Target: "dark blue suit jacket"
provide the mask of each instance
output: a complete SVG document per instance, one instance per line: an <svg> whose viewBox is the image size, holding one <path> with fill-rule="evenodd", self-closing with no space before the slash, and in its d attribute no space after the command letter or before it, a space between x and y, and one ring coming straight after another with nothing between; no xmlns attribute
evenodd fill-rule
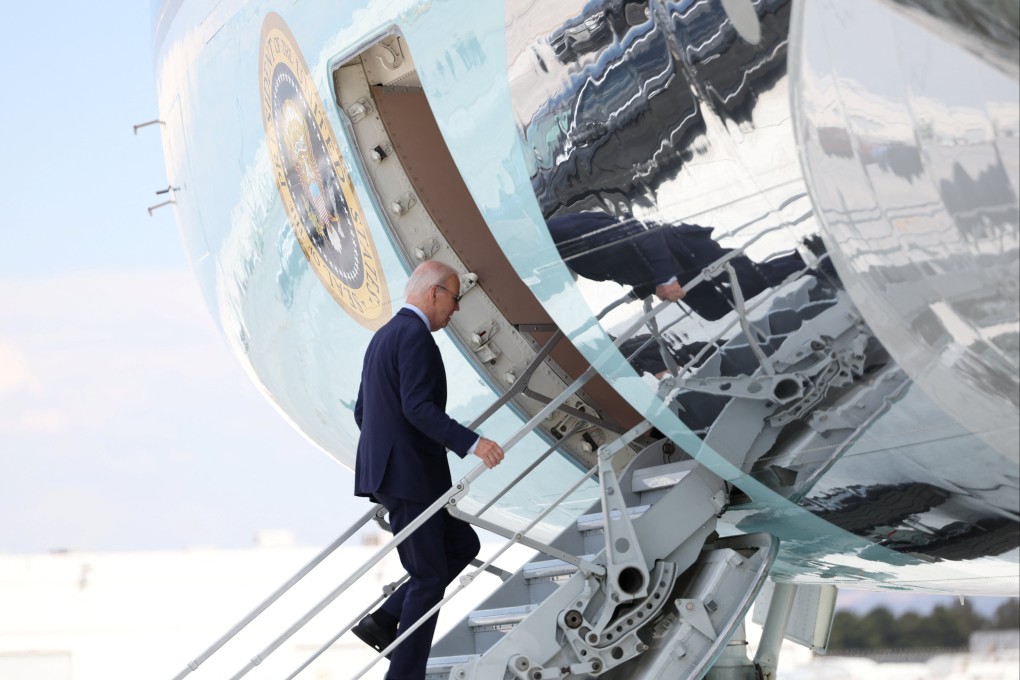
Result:
<svg viewBox="0 0 1020 680"><path fill-rule="evenodd" d="M554 242L568 267L585 278L600 281L612 280L623 285L631 285L637 297L642 298L652 294L656 286L676 276L683 279L687 270L700 269L714 259L709 254L703 255L693 250L702 240L714 244L709 238L713 229L696 225L682 224L671 226L653 225L649 228L639 220L618 218L601 212L592 211L560 215L547 220L547 225ZM687 279L693 278L695 271Z"/></svg>
<svg viewBox="0 0 1020 680"><path fill-rule="evenodd" d="M413 311L403 308L374 335L366 352L360 386L354 414L361 433L358 444L355 471L355 494L376 500L374 494L379 491L387 496L429 504L451 487L452 481L445 450L452 450L463 458L477 438L475 433L455 421L446 414L447 385L443 360L430 331Z"/></svg>
<svg viewBox="0 0 1020 680"><path fill-rule="evenodd" d="M657 286L675 276L683 287L708 265L732 251L712 239L713 228L686 223L646 225L635 219L619 219L605 213L590 211L557 216L546 221L550 233L566 265L581 277L601 281L611 280L631 287L638 298L650 296ZM795 250L792 254L776 257L764 263L755 263L743 255L731 258L745 301L807 266ZM720 277L688 291L683 301L705 319L716 320L731 312L732 306L729 278Z"/></svg>

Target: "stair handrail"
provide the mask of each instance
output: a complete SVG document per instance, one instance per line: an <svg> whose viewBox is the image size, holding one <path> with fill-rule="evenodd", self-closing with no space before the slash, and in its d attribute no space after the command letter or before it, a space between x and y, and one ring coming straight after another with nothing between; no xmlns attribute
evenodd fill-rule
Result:
<svg viewBox="0 0 1020 680"><path fill-rule="evenodd" d="M370 663L350 680L357 680L365 675L377 662L388 654L436 613L439 609L473 582L476 576L513 545L520 541L518 539L532 529L586 480L598 471L599 466L595 465L582 474L577 480L528 524L525 528L517 532L479 568L469 574L462 574L456 587L439 602L404 631L388 646L377 654Z"/></svg>
<svg viewBox="0 0 1020 680"><path fill-rule="evenodd" d="M364 574L411 533L443 507L452 506L469 491L470 485L486 468L479 465L383 547L369 561L280 636L231 679L237 680L256 666ZM196 669L263 612L383 509L382 504L374 504L362 517L245 617L181 671L173 680L181 680ZM523 374L481 414L467 427L475 429L514 397L526 391L528 383L535 370L564 336L562 329L558 329L536 355ZM529 433L553 411L559 409L568 397L573 394L595 374L594 366L590 368L556 397L552 399L509 440L503 448L507 451ZM661 331L654 326L654 317L672 302L662 301L654 306L646 304L644 314L615 339L613 344L616 349L642 327L651 323L652 338L661 345ZM743 254L745 248L777 228L762 231L741 248L734 249L708 266L684 287L689 290L717 275L721 269L730 269L729 260ZM634 298L629 292L601 310L592 321L597 322L615 308ZM542 460L534 463L501 492L500 496L515 485ZM746 309L737 309L740 318L760 305L756 304ZM641 344L641 349L647 346L651 339ZM685 366L679 373L683 375L689 367ZM480 570L491 566L491 559ZM342 633L354 626L352 621ZM737 307L744 307L742 298ZM733 327L732 322L722 333ZM558 445L542 456L549 455ZM702 356L708 347L697 355ZM491 506L492 500L483 510Z"/></svg>
<svg viewBox="0 0 1020 680"><path fill-rule="evenodd" d="M173 680L182 680L193 672L294 586L374 517L379 521L386 510L381 504L373 504L371 508L342 534L305 565L286 582L266 598L242 619L186 666ZM562 330L558 329L531 361L525 371L506 392L502 394L482 413L471 422L468 429L475 429L514 397L524 391L536 369L564 336ZM604 308L595 318L600 319L617 307L631 299L631 294L627 293ZM260 655L252 659L254 665L258 665L263 657ZM471 564L478 563L474 559Z"/></svg>
<svg viewBox="0 0 1020 680"><path fill-rule="evenodd" d="M479 465L380 550L373 558L311 610L302 619L251 661L233 680L244 675L337 597L401 542L414 530L443 507L452 506L468 492L470 485L485 469L484 465ZM365 524L384 510L381 504L374 504L363 516L287 581L181 671L173 680L181 680L196 669L331 554ZM737 296L738 320L749 335L745 315L762 303L746 308L729 261L743 254L746 248L781 226L761 231L741 247L732 250L705 268L684 286L687 291L725 271L729 274ZM565 335L558 329L535 356L523 374L481 414L469 425L469 429L475 429L514 397L527 391L530 378L541 363ZM590 368L557 397L552 399L502 447L507 451L535 428L549 413L562 407L563 402L594 375L596 369ZM657 329L654 317L670 303L665 300L653 306L646 301L643 315L612 343L617 348L643 326L649 325L654 340L663 348L661 335L666 329ZM558 443L532 464L482 509L481 514L557 448ZM615 308L634 298L629 292L601 310L592 321L597 322ZM671 365L671 371L676 379L689 370L689 365L679 370ZM732 322L717 336L716 341L732 327ZM708 349L707 344L694 360L703 356ZM804 272L797 272L789 281ZM341 634L352 627L352 622ZM490 559L483 568L491 565ZM647 347L648 340L640 348ZM748 340L757 347L753 339Z"/></svg>
<svg viewBox="0 0 1020 680"><path fill-rule="evenodd" d="M431 504L426 509L385 544L360 567L282 634L275 639L230 679L237 680L245 675L300 629L407 538L412 533L439 511L448 505L454 505L469 492L471 483L487 469L485 464L479 464ZM555 409L589 380L596 372L595 367L590 367L559 395L544 407L513 435L502 447L505 452L509 450L531 432Z"/></svg>
<svg viewBox="0 0 1020 680"><path fill-rule="evenodd" d="M247 615L185 667L173 680L181 680L196 669L242 630L291 588L300 581L316 566L324 560L375 516L381 505L376 505L359 518L342 534L313 558L281 586L258 605Z"/></svg>
<svg viewBox="0 0 1020 680"><path fill-rule="evenodd" d="M414 623L373 659L353 680L360 678L470 583L496 559L514 544L519 542L535 525L556 507L598 469L597 464L572 485L569 489L546 508L522 530L515 532L497 553L490 558L472 573L460 576L460 584ZM740 248L734 249L706 267L686 285L685 290L689 290L700 284L725 272L729 275L736 297L737 320L748 334L746 314L759 306L763 301L747 309L730 260L743 255L746 248L780 226L762 231ZM410 533L442 508L448 505L453 509L459 499L467 495L470 489L470 483L486 470L485 466L480 464L453 487L448 500L441 504L439 499L380 550L387 552L404 540ZM577 391L596 371L593 364L566 389L553 399L507 441L503 447L504 451L508 451L550 413L560 407L567 397ZM644 313L613 341L613 347L618 348L642 327L648 325L652 332L652 337L641 345L642 349L654 340L661 344L661 334L654 322L654 317L672 302L662 301L655 305L645 304ZM504 493L515 485L535 467L536 463L513 480L500 494ZM603 310L595 319L600 319L609 311L624 302L627 298L622 298ZM470 522L480 518L459 512L459 516ZM517 380L513 386L522 385L522 390L526 389L527 381ZM788 277L782 285L801 275L802 271ZM562 338L562 329L557 329L554 339ZM532 364L528 376L537 364ZM551 351L551 342L546 347ZM554 446L546 455L559 446ZM491 506L491 501L483 510ZM491 410L485 413L491 416ZM374 566L375 560L368 567Z"/></svg>
<svg viewBox="0 0 1020 680"><path fill-rule="evenodd" d="M313 655L304 661L301 666L294 670L285 680L291 680L314 661L354 626L355 622L359 621L370 612L401 585L409 579L409 575L405 573L398 581L390 584L384 588L382 593L375 598L370 604L362 609L359 614L345 626L324 645L319 648Z"/></svg>
<svg viewBox="0 0 1020 680"><path fill-rule="evenodd" d="M578 423L565 434L518 475L498 493L472 515L460 510L455 512L451 508L451 514L472 523L480 518L482 514L498 501L503 495L517 484L540 464L566 440L583 428L582 424ZM654 341L662 347L664 343L660 334L684 319L686 315L670 322L659 331L656 327L648 339L644 340L636 349L625 357L628 362L636 356ZM493 531L490 524L480 527L502 536L501 531ZM549 546L537 547L536 544L535 549L544 552L544 548ZM650 308L651 303L646 299L646 310Z"/></svg>
<svg viewBox="0 0 1020 680"><path fill-rule="evenodd" d="M471 483L487 469L484 464L479 464L407 525L339 586L282 635L269 644L265 650L230 679L237 680L252 669L337 597L341 594L419 527L440 510L448 505L455 506L459 500L469 493ZM521 427L501 446L506 453L529 434L570 396L575 393L598 372L593 364ZM649 310L633 323L614 341L613 346L617 348L672 302L662 301ZM377 655L370 665L355 678L360 677L426 620L448 600L444 598L433 610L419 619L388 647ZM560 497L549 506L524 530L516 533L523 535L555 508L589 476L598 470L597 464ZM486 561L477 573L489 566L491 562L510 546L506 545L503 550ZM458 587L450 597L461 591Z"/></svg>
<svg viewBox="0 0 1020 680"><path fill-rule="evenodd" d="M285 632L273 641L230 679L237 680L251 670L333 601L393 549L405 540L415 530L446 505L456 505L457 501L469 492L471 483L487 469L484 464L479 464L381 548L364 564ZM551 413L595 375L596 369L591 365L582 375L535 415L510 438L503 446L504 451L508 451L534 429ZM645 324L647 320L672 303L663 301L647 312L630 326L613 344L617 348ZM539 515L539 519L544 518L562 499L558 500ZM493 557L483 565L482 570L491 564ZM483 416L487 417L492 414L487 410ZM577 482L577 486L587 477L583 477ZM597 465L590 472L597 471ZM574 486L567 494L572 493ZM348 627L353 627L353 621Z"/></svg>

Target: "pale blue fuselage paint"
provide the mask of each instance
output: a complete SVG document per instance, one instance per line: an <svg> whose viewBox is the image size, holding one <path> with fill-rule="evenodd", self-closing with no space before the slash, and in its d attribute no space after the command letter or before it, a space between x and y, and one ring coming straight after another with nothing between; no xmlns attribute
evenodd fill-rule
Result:
<svg viewBox="0 0 1020 680"><path fill-rule="evenodd" d="M157 30L157 65L161 115L166 120L168 176L179 190L176 209L187 249L209 305L231 347L261 390L299 430L347 467L352 466L357 434L351 411L357 393L362 357L372 333L351 320L323 288L299 249L276 188L260 116L259 35L265 14L280 13L299 43L352 176L386 274L394 308L399 307L406 271L360 168L361 162L334 102L330 68L386 33L398 30L410 47L425 91L445 140L480 210L513 267L583 354L636 409L706 466L751 496L754 503L728 519L746 531L769 531L783 541L775 572L793 580L874 586L877 581L924 588L918 581L977 578L961 588L982 593L981 569L938 568L839 529L765 487L701 444L615 350L560 259L543 223L513 119L505 53L503 3L471 3L469 13L460 2L265 2L200 2L168 2ZM448 366L451 415L467 423L497 396L494 391L444 334L437 337ZM495 508L494 519L514 527L555 495L563 479L580 474L572 461L560 459L544 464L530 485ZM533 435L509 456L506 464L482 476L477 485L482 492L502 485L546 445ZM566 511L549 518L550 531L565 525L598 496L596 486L587 484ZM486 436L506 440L522 422L507 408L482 429ZM455 478L474 464L452 458ZM482 58L464 59L468 47Z"/></svg>

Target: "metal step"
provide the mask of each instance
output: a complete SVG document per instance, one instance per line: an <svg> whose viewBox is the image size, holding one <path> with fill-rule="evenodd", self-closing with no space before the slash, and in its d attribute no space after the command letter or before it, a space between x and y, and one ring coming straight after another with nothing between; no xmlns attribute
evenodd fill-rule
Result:
<svg viewBox="0 0 1020 680"><path fill-rule="evenodd" d="M537 607L533 604L485 610L477 610L468 615L468 625L476 631L493 630L505 631L513 628Z"/></svg>
<svg viewBox="0 0 1020 680"><path fill-rule="evenodd" d="M640 493L665 490L674 486L690 473L698 464L696 460L692 459L645 468L634 471L631 483L631 490L635 493Z"/></svg>
<svg viewBox="0 0 1020 680"><path fill-rule="evenodd" d="M599 512L581 516L577 520L576 527L579 532L593 532L602 530L604 527L604 520L603 513ZM640 516L650 508L650 505L641 505L628 508L628 515L632 520Z"/></svg>
<svg viewBox="0 0 1020 680"><path fill-rule="evenodd" d="M522 569L522 575L524 583L528 588L530 601L536 603L543 601L577 572L577 567L573 564L560 560L554 559L533 562L526 564ZM581 559L588 561L593 559L594 555L580 555Z"/></svg>
<svg viewBox="0 0 1020 680"><path fill-rule="evenodd" d="M536 581L550 579L548 580L557 579L564 576L568 577L577 571L577 567L570 563L560 560L552 559L554 560L535 561L525 564L522 569L523 577L526 583L532 583ZM595 555L580 555L580 559L586 560L590 561Z"/></svg>
<svg viewBox="0 0 1020 680"><path fill-rule="evenodd" d="M488 649L506 634L512 630L532 612L536 609L537 604L527 604L496 609L478 610L470 613L468 617L468 626L474 635L475 651L481 653Z"/></svg>
<svg viewBox="0 0 1020 680"><path fill-rule="evenodd" d="M478 655L468 655L437 657L430 658L427 663L425 675L425 680L448 680L452 669L457 665L466 663L477 659Z"/></svg>
<svg viewBox="0 0 1020 680"><path fill-rule="evenodd" d="M577 520L576 527L582 538L582 548L585 552L598 553L605 547L605 520L602 512L582 516ZM652 506L646 505L628 507L628 516L633 521L645 513Z"/></svg>

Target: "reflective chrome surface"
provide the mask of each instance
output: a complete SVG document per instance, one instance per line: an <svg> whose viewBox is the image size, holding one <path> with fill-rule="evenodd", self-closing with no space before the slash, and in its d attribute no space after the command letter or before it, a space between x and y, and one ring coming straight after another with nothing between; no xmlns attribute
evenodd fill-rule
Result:
<svg viewBox="0 0 1020 680"><path fill-rule="evenodd" d="M818 4L804 23L788 2L507 2L373 1L168 0L157 30L160 118L165 120L166 161L184 241L212 311L247 372L293 424L340 461L350 464L356 433L351 410L360 358L371 333L348 318L317 279L293 237L266 150L258 83L260 30L266 13L278 12L292 30L364 207L394 299L407 277L398 252L386 236L386 206L376 203L328 81L331 67L395 28L413 50L420 80L448 148L493 236L542 305L635 409L750 498L723 518L742 531L768 531L783 541L776 572L793 580L976 593L1017 592L1017 550L1013 547L1020 494L1015 448L992 446L994 432L959 409L983 394L1000 410L989 426L1016 437L1017 410L994 393L1017 375L995 367L1016 327L1016 275L1017 97L992 97L987 84L1004 73L990 65L941 101L929 90L874 88L862 67L936 78L959 66L945 46L911 43L904 58L886 26L831 46L840 61L814 59L829 52L833 12L875 12L884 5ZM649 263L673 253L694 232L706 248L744 248L750 262L804 263L804 271L746 301L753 311L712 321L674 305L655 322L666 338L668 361L654 345L637 353L632 368L607 340L645 310L641 301L623 306L595 327L592 313L633 287L663 284L631 267L627 282L571 277L542 217L600 210L621 226L572 243L575 268L586 255L607 269L625 260L605 251L646 255ZM881 257L910 258L927 253L910 271L949 264L997 269L998 292L982 297L966 286L986 275L962 268L946 278L982 305L959 302L949 286L916 289L941 321L946 304L984 341L984 346L907 316L921 307L890 303L872 282L899 272ZM452 412L465 423L494 398L474 360L440 337L450 375ZM906 221L863 232L859 198L877 181L867 215L905 206L888 197L915 191L940 224L912 242ZM550 498L550 489L572 466L561 459L493 518L514 527ZM937 111L930 139L955 139L961 114L997 131L978 144L913 142L915 107ZM832 99L852 86L897 115L850 118ZM509 412L486 434L504 438L520 424ZM739 305L719 270L717 302ZM494 486L522 464L518 458L492 472ZM821 23L825 34L790 33L790 25ZM898 144L867 146L876 130ZM669 375L669 361L692 367L686 375ZM779 356L789 339L802 351ZM972 381L984 372L989 390ZM967 542L992 533L985 545ZM863 62L868 50L884 57Z"/></svg>
<svg viewBox="0 0 1020 680"><path fill-rule="evenodd" d="M975 58L943 18L927 13L921 22L883 3L695 2L535 2L507 3L507 51L511 97L525 163L551 238L593 313L629 289L636 300L610 315L602 328L612 338L649 308L639 298L675 295L676 282L688 290L642 337L621 347L631 365L668 409L704 441L698 459L726 458L770 490L847 530L917 559L961 559L1005 554L1018 548L1018 350L1017 194L1020 123L1016 76L1008 76L994 56L1016 47L1004 29L996 50ZM763 528L776 508L752 504L732 517L743 531ZM641 345L659 329L666 343ZM733 281L718 265L727 259L734 266Z"/></svg>
<svg viewBox="0 0 1020 680"><path fill-rule="evenodd" d="M1020 91L1016 81L880 3L820 3L806 3L793 34L795 124L812 195L839 267L852 279L854 299L896 360L947 413L1015 462L1018 454L1017 411L1020 406L1020 326L1017 322L1020 268Z"/></svg>
<svg viewBox="0 0 1020 680"><path fill-rule="evenodd" d="M887 0L888 4L901 10L912 20L937 33L943 38L978 56L1014 78L1020 75L1020 5L1014 0Z"/></svg>

